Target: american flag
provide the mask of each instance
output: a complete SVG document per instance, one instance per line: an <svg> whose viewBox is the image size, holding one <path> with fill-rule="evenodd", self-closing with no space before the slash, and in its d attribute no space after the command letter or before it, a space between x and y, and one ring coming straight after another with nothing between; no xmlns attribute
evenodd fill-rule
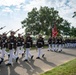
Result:
<svg viewBox="0 0 76 75"><path fill-rule="evenodd" d="M56 23L52 29L52 37L56 37L58 33L56 25Z"/></svg>

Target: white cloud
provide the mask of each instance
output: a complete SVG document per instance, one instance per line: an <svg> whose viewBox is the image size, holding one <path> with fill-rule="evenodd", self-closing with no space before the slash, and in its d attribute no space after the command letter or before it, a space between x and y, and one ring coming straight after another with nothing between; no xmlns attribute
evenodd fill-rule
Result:
<svg viewBox="0 0 76 75"><path fill-rule="evenodd" d="M0 21L0 27L7 26L5 28L0 31L0 35L1 34L6 31L8 32L9 30L13 29L13 31L15 31L23 26L21 24L21 19L16 17L17 18L10 17L12 18L8 18L10 19L8 22L8 19L2 19L4 18L0 19L1 23ZM24 31L24 29L20 29L22 30L18 31L16 35L19 33L25 32Z"/></svg>
<svg viewBox="0 0 76 75"><path fill-rule="evenodd" d="M41 7L39 6L45 6L47 4L46 1L47 0L31 0L29 4L24 5L23 8L24 10L29 12L30 11L35 7L38 9Z"/></svg>
<svg viewBox="0 0 76 75"><path fill-rule="evenodd" d="M2 10L1 15L2 15L4 15L3 18L4 17L5 17L2 21L2 18L0 18L1 20L0 21L0 25L1 23L5 23L5 25L7 25L8 30L12 28L12 29L16 30L16 29L21 27L21 23L20 22L27 17L27 13L30 12L35 6L38 10L40 7L40 6L44 6L53 7L57 10L59 11L59 15L70 22L71 22L71 25L76 27L75 25L76 23L76 18L72 18L74 10L75 12L76 10L76 1L75 0L30 0L29 3L25 3L25 0L0 0L0 6L12 6L10 5L16 6L12 12L12 9L8 7L3 8ZM11 12L13 14L8 15L10 16L4 16L6 15L8 14L5 14L5 15L4 14L5 13L2 14L2 13L3 12L8 12L9 14ZM11 19L7 17L11 16L12 18ZM66 2L68 1L68 3Z"/></svg>
<svg viewBox="0 0 76 75"><path fill-rule="evenodd" d="M71 1L67 4L73 8L75 8L76 11L76 1L74 0L69 0Z"/></svg>
<svg viewBox="0 0 76 75"><path fill-rule="evenodd" d="M6 8L1 11L3 12L12 13L13 12L10 8L6 7Z"/></svg>
<svg viewBox="0 0 76 75"><path fill-rule="evenodd" d="M12 12L12 9L8 7L13 6L17 6L13 9L16 10L20 10L21 7L24 2L25 4L25 0L0 0L0 6L4 6L5 8L1 11L8 12Z"/></svg>
<svg viewBox="0 0 76 75"><path fill-rule="evenodd" d="M64 2L63 7L56 9L59 11L59 15L65 19L69 21L67 22L69 22L72 24L70 25L76 27L75 23L76 25L76 18L72 18L74 10L75 12L76 10L75 5L76 7L76 1L74 0L69 0L69 3L68 1L67 6Z"/></svg>
<svg viewBox="0 0 76 75"><path fill-rule="evenodd" d="M39 6L44 6L53 7L57 10L59 11L59 15L70 22L72 23L70 24L76 27L75 24L74 20L75 22L76 19L71 17L74 15L73 14L73 13L76 9L76 1L74 0L33 0L31 1L30 2L30 3L26 5L23 6L23 9L28 12L29 12L33 9L32 8L36 7L38 9L41 7Z"/></svg>
<svg viewBox="0 0 76 75"><path fill-rule="evenodd" d="M0 0L0 6L8 6L15 5L13 6L19 5L20 5L20 4L25 2L25 0Z"/></svg>

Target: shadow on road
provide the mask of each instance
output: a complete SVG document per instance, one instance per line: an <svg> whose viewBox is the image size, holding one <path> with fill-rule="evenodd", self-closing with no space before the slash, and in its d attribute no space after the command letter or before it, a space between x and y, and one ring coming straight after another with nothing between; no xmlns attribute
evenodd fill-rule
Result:
<svg viewBox="0 0 76 75"><path fill-rule="evenodd" d="M46 64L50 66L55 67L57 65L53 63L48 61L46 57L43 57L43 59L39 59L42 61Z"/></svg>
<svg viewBox="0 0 76 75"><path fill-rule="evenodd" d="M27 74L30 75L36 75L42 73L44 71L39 67L34 65L34 61L36 60L31 60L27 62L23 62L22 60L22 63L20 59L20 64L22 64L23 68L27 70Z"/></svg>
<svg viewBox="0 0 76 75"><path fill-rule="evenodd" d="M6 67L4 61L0 66L0 75L8 75L8 67Z"/></svg>
<svg viewBox="0 0 76 75"><path fill-rule="evenodd" d="M74 54L68 53L63 51L59 53L61 54L63 54L76 57L76 55ZM58 53L60 52L56 52Z"/></svg>

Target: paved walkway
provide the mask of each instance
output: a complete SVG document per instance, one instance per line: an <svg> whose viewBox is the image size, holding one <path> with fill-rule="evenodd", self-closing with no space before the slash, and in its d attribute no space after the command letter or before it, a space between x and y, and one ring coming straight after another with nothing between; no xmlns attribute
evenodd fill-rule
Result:
<svg viewBox="0 0 76 75"><path fill-rule="evenodd" d="M45 54L45 58L37 59L36 60L37 54L36 50L30 52L33 54L34 54L34 59L32 60L29 59L29 60L28 64L27 62L23 62L23 59L20 55L20 58L18 62L19 63L15 63L15 61L13 61L13 66L8 66L8 67L4 65L8 62L7 57L5 58L5 62L0 65L0 75L39 75L39 74L49 70L57 66L69 61L76 58L76 49L63 49L63 52L60 53L56 52L47 51L47 49L44 49L43 51Z"/></svg>

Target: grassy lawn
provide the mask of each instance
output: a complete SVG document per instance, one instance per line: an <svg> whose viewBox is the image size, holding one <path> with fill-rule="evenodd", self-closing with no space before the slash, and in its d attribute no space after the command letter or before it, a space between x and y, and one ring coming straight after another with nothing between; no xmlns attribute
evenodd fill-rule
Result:
<svg viewBox="0 0 76 75"><path fill-rule="evenodd" d="M53 69L44 73L45 74L40 74L43 75L76 75L76 59L73 60L68 62Z"/></svg>

